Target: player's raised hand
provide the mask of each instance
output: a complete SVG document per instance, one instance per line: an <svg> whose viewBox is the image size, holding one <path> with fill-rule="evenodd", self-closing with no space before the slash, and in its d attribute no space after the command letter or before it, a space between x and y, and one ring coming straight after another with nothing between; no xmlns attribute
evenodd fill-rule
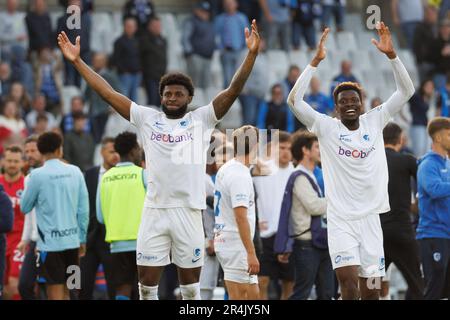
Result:
<svg viewBox="0 0 450 320"><path fill-rule="evenodd" d="M251 33L248 28L245 28L245 37L247 46L250 52L257 54L259 50L260 38L258 31L258 29L255 18L254 20L253 18L251 29Z"/></svg>
<svg viewBox="0 0 450 320"><path fill-rule="evenodd" d="M387 55L390 59L394 59L396 56L389 27L385 26L384 22L378 22L376 26L377 31L379 36L379 41L372 39L371 42L376 46L379 51Z"/></svg>
<svg viewBox="0 0 450 320"><path fill-rule="evenodd" d="M325 44L330 30L329 28L325 28L318 45L316 53L315 58L321 61L325 59L326 55L326 49Z"/></svg>
<svg viewBox="0 0 450 320"><path fill-rule="evenodd" d="M80 36L77 36L75 45L72 44L68 38L64 31L63 31L57 36L58 44L64 56L68 61L73 62L80 57Z"/></svg>

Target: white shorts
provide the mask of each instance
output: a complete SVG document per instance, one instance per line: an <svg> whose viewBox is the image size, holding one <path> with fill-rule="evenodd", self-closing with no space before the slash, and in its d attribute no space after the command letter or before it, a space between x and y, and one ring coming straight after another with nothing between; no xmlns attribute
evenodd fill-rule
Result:
<svg viewBox="0 0 450 320"><path fill-rule="evenodd" d="M152 208L144 207L137 239L137 265L144 266L165 266L172 262L179 267L184 268L195 268L203 266L204 244L204 234L201 210L185 208Z"/></svg>
<svg viewBox="0 0 450 320"><path fill-rule="evenodd" d="M222 237L219 239L225 242L219 242L215 241L215 247L216 255L224 272L224 280L245 284L258 284L258 279L257 275L250 275L248 272L248 267L247 254L240 237L238 238Z"/></svg>
<svg viewBox="0 0 450 320"><path fill-rule="evenodd" d="M385 262L383 244L383 234L381 226L380 219L378 214L373 214L358 220L353 220L349 221L341 219L335 215L327 217L328 239L328 243L330 255L333 267L335 269L347 266L359 266L359 276L364 278L381 277L385 276Z"/></svg>

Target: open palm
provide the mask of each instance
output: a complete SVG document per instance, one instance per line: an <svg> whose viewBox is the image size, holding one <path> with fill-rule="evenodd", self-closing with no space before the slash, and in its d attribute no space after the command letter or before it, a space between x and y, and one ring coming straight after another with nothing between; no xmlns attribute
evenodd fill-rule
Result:
<svg viewBox="0 0 450 320"><path fill-rule="evenodd" d="M57 41L58 39L58 44L65 58L71 62L72 62L79 58L80 54L80 36L77 36L76 40L76 44L74 45L71 43L64 31L62 31L58 36Z"/></svg>
<svg viewBox="0 0 450 320"><path fill-rule="evenodd" d="M326 49L325 45L330 29L328 28L326 28L323 33L319 42L319 45L318 45L315 57L320 60L321 60L325 59L326 55Z"/></svg>
<svg viewBox="0 0 450 320"><path fill-rule="evenodd" d="M253 20L252 23L251 30L251 34L247 27L245 30L245 34L246 42L248 49L252 52L257 53L259 49L260 38L257 27L256 20Z"/></svg>
<svg viewBox="0 0 450 320"><path fill-rule="evenodd" d="M372 39L372 42L382 53L389 54L394 52L394 49L391 34L389 28L382 22L380 22L377 26L377 30L379 37L379 41Z"/></svg>

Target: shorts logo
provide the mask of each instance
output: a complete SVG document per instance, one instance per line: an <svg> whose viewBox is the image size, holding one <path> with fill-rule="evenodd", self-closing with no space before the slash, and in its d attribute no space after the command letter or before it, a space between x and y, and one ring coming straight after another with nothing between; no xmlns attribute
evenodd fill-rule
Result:
<svg viewBox="0 0 450 320"><path fill-rule="evenodd" d="M435 262L439 262L441 259L441 254L440 252L437 252L433 253L433 258Z"/></svg>
<svg viewBox="0 0 450 320"><path fill-rule="evenodd" d="M153 255L146 255L140 252L138 253L137 254L137 261L143 260L148 261L157 260L158 258L157 256Z"/></svg>
<svg viewBox="0 0 450 320"><path fill-rule="evenodd" d="M383 270L385 267L385 258L383 257L380 258L379 270Z"/></svg>
<svg viewBox="0 0 450 320"><path fill-rule="evenodd" d="M194 263L200 260L201 256L201 249L199 248L195 248L193 252L193 256L192 263Z"/></svg>
<svg viewBox="0 0 450 320"><path fill-rule="evenodd" d="M335 264L338 264L342 262L347 262L352 260L356 258L353 256L345 256L337 255L335 258Z"/></svg>

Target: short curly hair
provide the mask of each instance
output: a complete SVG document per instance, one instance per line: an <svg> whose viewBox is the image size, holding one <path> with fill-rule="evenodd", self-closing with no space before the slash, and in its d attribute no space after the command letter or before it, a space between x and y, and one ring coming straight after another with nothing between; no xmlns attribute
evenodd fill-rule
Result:
<svg viewBox="0 0 450 320"><path fill-rule="evenodd" d="M137 135L136 134L131 132L125 131L120 134L115 138L114 143L114 148L118 154L122 157L126 156L134 149L139 146L137 139Z"/></svg>
<svg viewBox="0 0 450 320"><path fill-rule="evenodd" d="M337 98L339 94L340 93L344 91L350 90L355 91L357 92L362 103L363 99L362 94L363 89L362 88L358 83L352 82L343 82L336 86L336 87L333 92L333 96L335 104L337 104Z"/></svg>
<svg viewBox="0 0 450 320"><path fill-rule="evenodd" d="M169 85L180 85L185 87L189 93L189 96L193 97L194 93L194 88L193 83L191 78L183 73L176 72L174 73L169 73L165 75L161 78L159 86L159 92L161 97L163 94L164 88Z"/></svg>
<svg viewBox="0 0 450 320"><path fill-rule="evenodd" d="M45 132L39 136L37 143L37 146L39 151L42 155L54 153L56 151L61 147L63 143L63 139L61 135L59 133L51 132Z"/></svg>

